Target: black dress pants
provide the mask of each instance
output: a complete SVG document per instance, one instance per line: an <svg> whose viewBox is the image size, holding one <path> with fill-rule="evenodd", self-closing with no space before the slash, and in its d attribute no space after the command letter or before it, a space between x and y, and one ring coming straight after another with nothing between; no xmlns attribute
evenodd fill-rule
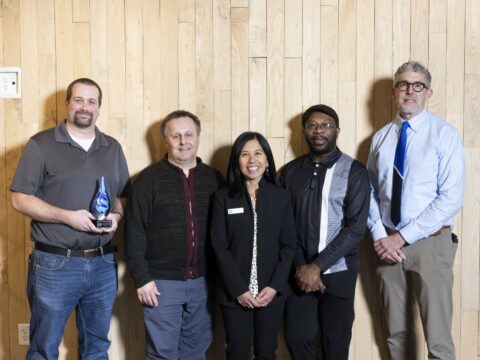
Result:
<svg viewBox="0 0 480 360"><path fill-rule="evenodd" d="M291 294L288 298L286 304L285 332L287 344L293 360L317 360L316 342L318 330L320 330L320 344L319 359L326 360L347 360L354 316L354 298L345 298L332 295L328 293L322 294L318 293L305 294Z"/></svg>
<svg viewBox="0 0 480 360"><path fill-rule="evenodd" d="M275 359L278 332L282 322L285 304L285 299L281 300L264 308L247 309L239 306L235 307L222 306L221 309L226 331L226 338L227 342L226 357L229 360L247 360L249 354L253 337L254 352L255 360L271 360Z"/></svg>

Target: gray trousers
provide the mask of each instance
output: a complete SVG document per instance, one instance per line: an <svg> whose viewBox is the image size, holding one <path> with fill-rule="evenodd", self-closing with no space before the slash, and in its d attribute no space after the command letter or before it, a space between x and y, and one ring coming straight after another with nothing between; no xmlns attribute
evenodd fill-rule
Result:
<svg viewBox="0 0 480 360"><path fill-rule="evenodd" d="M416 360L415 336L413 312L414 301L418 302L420 316L428 349L428 359L455 360L455 350L453 340L451 335L452 313L453 264L457 247L457 243L452 240L451 229L446 229L436 236L431 236L403 248L406 258L405 262L391 265L385 262L380 262L377 268L377 272L388 330L387 342L392 360Z"/></svg>
<svg viewBox="0 0 480 360"><path fill-rule="evenodd" d="M199 278L184 281L166 280L154 280L160 294L157 307L143 306L144 319L146 332L147 350L146 359L183 360L205 360L205 354L213 338L212 314L211 301L207 281L203 276Z"/></svg>

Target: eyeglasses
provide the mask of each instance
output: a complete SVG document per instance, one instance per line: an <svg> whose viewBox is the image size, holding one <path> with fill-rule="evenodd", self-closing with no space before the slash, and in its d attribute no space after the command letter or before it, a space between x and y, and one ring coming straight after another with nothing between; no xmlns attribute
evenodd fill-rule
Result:
<svg viewBox="0 0 480 360"><path fill-rule="evenodd" d="M328 122L316 123L312 122L305 125L306 130L313 132L314 131L323 130L323 131L335 129L337 128L335 124L334 123Z"/></svg>
<svg viewBox="0 0 480 360"><path fill-rule="evenodd" d="M395 88L402 92L407 91L410 86L412 86L413 91L418 92L420 92L424 90L424 89L428 89L428 86L424 83L420 82L416 82L412 83L405 81L400 81L395 84Z"/></svg>

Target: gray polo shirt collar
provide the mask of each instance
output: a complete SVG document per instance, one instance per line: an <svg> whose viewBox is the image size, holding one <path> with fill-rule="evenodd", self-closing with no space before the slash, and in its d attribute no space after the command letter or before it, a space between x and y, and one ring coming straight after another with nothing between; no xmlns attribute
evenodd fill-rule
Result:
<svg viewBox="0 0 480 360"><path fill-rule="evenodd" d="M83 150L70 136L65 126L66 120L65 120L55 128L55 141L62 143L67 143L74 147L79 148ZM103 146L110 146L110 140L100 132L98 128L95 125L95 138L89 151L93 151Z"/></svg>

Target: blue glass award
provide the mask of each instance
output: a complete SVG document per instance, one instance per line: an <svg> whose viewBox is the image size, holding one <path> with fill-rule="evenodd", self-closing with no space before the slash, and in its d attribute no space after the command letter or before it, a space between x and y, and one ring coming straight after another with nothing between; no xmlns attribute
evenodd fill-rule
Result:
<svg viewBox="0 0 480 360"><path fill-rule="evenodd" d="M91 221L93 221L97 228L110 228L112 225L112 221L104 218L109 214L110 208L110 200L107 192L105 186L105 180L103 175L99 181L98 189L95 195L91 204L91 212L95 219Z"/></svg>

